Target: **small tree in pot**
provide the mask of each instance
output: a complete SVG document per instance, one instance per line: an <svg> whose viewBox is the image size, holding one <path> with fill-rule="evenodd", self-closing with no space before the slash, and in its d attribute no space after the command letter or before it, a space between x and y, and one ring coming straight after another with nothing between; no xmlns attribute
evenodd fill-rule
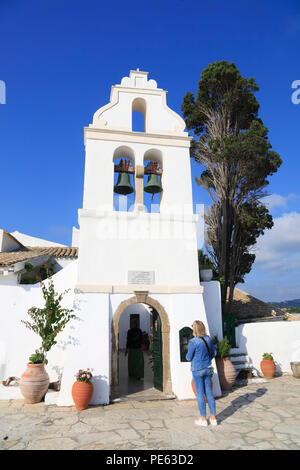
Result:
<svg viewBox="0 0 300 470"><path fill-rule="evenodd" d="M222 390L231 390L236 378L236 371L230 359L230 355L231 345L226 335L220 342L217 336L213 337L213 342L216 348L216 363L220 384Z"/></svg>
<svg viewBox="0 0 300 470"><path fill-rule="evenodd" d="M63 297L67 291L59 294L55 291L53 282L50 278L48 286L41 282L42 291L45 302L44 308L33 307L28 310L28 314L33 321L20 320L26 327L39 335L42 340L42 344L40 348L35 351L35 353L30 356L26 371L22 374L20 382L20 388L26 403L36 403L41 401L48 389L49 383L49 377L43 366L48 363L46 356L47 352L57 343L56 338L58 334L62 331L71 318L75 318L72 309L62 308L61 303Z"/></svg>

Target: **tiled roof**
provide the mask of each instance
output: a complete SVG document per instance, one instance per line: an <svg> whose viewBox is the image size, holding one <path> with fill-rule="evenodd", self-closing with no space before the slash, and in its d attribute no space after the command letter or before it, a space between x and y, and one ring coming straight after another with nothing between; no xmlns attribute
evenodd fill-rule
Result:
<svg viewBox="0 0 300 470"><path fill-rule="evenodd" d="M35 258L48 255L55 257L74 258L78 257L78 247L57 247L53 246L51 247L26 247L26 249L8 252L0 252L0 267L8 267L13 265L19 262L26 261Z"/></svg>
<svg viewBox="0 0 300 470"><path fill-rule="evenodd" d="M280 309L275 308L267 303L264 302L252 296L235 287L234 292L233 300L231 308L231 313L236 316L237 319L240 319L273 316L274 312L278 315L282 313Z"/></svg>

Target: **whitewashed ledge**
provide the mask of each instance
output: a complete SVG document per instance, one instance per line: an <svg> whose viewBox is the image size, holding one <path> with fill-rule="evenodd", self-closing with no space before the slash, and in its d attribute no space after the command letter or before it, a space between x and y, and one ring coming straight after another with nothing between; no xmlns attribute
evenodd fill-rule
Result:
<svg viewBox="0 0 300 470"><path fill-rule="evenodd" d="M6 386L0 384L0 400L13 400L24 399L24 398L20 390L19 384L17 383L11 383L10 385ZM58 398L59 392L51 389L46 393L44 404L45 402L45 405L56 405Z"/></svg>
<svg viewBox="0 0 300 470"><path fill-rule="evenodd" d="M23 395L21 393L20 388L18 383L11 383L10 385L6 386L5 386L1 384L0 387L0 400L20 399L24 399Z"/></svg>

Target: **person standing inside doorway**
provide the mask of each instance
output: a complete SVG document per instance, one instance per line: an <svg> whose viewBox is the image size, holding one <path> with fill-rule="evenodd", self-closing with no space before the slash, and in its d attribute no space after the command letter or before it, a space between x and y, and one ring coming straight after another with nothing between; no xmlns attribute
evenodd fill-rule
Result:
<svg viewBox="0 0 300 470"><path fill-rule="evenodd" d="M138 322L136 319L132 319L131 327L127 333L127 340L126 344L125 357L128 353L128 375L135 378L139 380L144 378L144 361L143 352L141 347L143 340L143 335L141 330L138 326Z"/></svg>
<svg viewBox="0 0 300 470"><path fill-rule="evenodd" d="M200 321L197 320L193 322L193 336L195 337L190 340L186 359L191 362L191 369L196 392L198 405L200 413L200 419L195 421L195 425L207 426L206 411L206 405L204 395L206 395L209 408L211 413L209 420L211 425L217 425L215 400L212 391L211 383L212 367L211 360L216 354L216 350L210 337L206 334L205 325Z"/></svg>

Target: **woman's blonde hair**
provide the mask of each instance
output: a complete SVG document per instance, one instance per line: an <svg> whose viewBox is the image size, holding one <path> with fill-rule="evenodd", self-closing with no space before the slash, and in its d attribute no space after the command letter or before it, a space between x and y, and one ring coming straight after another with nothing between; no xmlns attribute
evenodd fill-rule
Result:
<svg viewBox="0 0 300 470"><path fill-rule="evenodd" d="M193 326L193 335L196 337L202 337L206 335L206 331L205 326L202 321L196 320L193 323L192 328Z"/></svg>

